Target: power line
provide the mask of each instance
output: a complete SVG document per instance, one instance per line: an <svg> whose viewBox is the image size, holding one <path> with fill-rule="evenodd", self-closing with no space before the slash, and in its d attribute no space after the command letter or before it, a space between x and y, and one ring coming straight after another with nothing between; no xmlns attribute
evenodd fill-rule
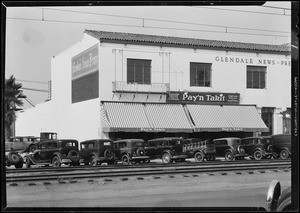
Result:
<svg viewBox="0 0 300 213"><path fill-rule="evenodd" d="M226 29L226 32L218 31L200 30L191 29L181 28L174 28L160 27L142 26L131 25L117 24L98 23L86 22L65 21L51 20L50 19L46 20L35 19L23 18L17 18L9 17L6 19L25 20L33 21L52 22L62 23L81 24L102 25L117 26L127 27L146 28L164 29L169 30L179 30L192 31L207 32L218 33L237 34L255 35L266 36L287 37L291 37L290 35L286 36L282 35L260 34L246 33L228 32Z"/></svg>
<svg viewBox="0 0 300 213"><path fill-rule="evenodd" d="M148 18L138 17L129 16L115 15L103 13L99 13L85 12L70 10L57 9L41 8L36 8L38 9L58 11L65 12L75 13L84 14L97 15L115 17L122 18L126 18L133 19L154 21L171 23L182 24L194 25L203 26L215 27L226 28L236 29L249 30L257 31L274 32L284 33L288 33L290 32L271 30L260 29L254 28L236 27L220 25L204 24L188 22L179 21L175 21L159 19ZM212 8L207 8L210 9L214 9Z"/></svg>
<svg viewBox="0 0 300 213"><path fill-rule="evenodd" d="M272 8L277 9L290 10L292 9L288 8L285 8L272 6L261 5L261 7Z"/></svg>
<svg viewBox="0 0 300 213"><path fill-rule="evenodd" d="M42 92L48 93L48 90L39 89L29 88L22 87L23 90L29 90L33 91Z"/></svg>

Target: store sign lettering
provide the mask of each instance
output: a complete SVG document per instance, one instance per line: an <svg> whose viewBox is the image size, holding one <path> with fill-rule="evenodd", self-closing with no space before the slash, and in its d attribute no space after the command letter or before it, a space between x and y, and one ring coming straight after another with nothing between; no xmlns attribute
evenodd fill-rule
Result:
<svg viewBox="0 0 300 213"><path fill-rule="evenodd" d="M227 104L239 104L240 97L240 93L207 93L187 92L170 92L167 96L167 102L175 102L202 103L208 103Z"/></svg>
<svg viewBox="0 0 300 213"><path fill-rule="evenodd" d="M72 58L72 79L75 79L95 71L98 70L98 62L99 58L98 53L98 45L95 46L83 52Z"/></svg>
<svg viewBox="0 0 300 213"><path fill-rule="evenodd" d="M289 60L271 59L255 58L243 57L239 57L221 56L216 56L215 59L216 62L229 63L249 64L258 65L274 65L287 66L291 66L291 61Z"/></svg>
<svg viewBox="0 0 300 213"><path fill-rule="evenodd" d="M244 131L244 129L243 128L239 128L235 127L236 128L222 128L222 131Z"/></svg>

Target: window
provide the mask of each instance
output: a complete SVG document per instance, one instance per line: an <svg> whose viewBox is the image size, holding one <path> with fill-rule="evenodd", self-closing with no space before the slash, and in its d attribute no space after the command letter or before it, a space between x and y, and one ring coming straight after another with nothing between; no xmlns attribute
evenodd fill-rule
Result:
<svg viewBox="0 0 300 213"><path fill-rule="evenodd" d="M199 63L191 62L190 65L190 86L194 86L209 87L211 86L211 63Z"/></svg>
<svg viewBox="0 0 300 213"><path fill-rule="evenodd" d="M247 66L247 88L258 89L264 89L266 86L265 82L266 76L266 67L258 66Z"/></svg>
<svg viewBox="0 0 300 213"><path fill-rule="evenodd" d="M132 59L127 59L127 83L149 84L151 84L151 60Z"/></svg>
<svg viewBox="0 0 300 213"><path fill-rule="evenodd" d="M274 108L270 107L262 107L261 111L261 115L262 119L266 125L269 129L269 132L262 132L261 134L262 136L271 135L273 134L273 120Z"/></svg>

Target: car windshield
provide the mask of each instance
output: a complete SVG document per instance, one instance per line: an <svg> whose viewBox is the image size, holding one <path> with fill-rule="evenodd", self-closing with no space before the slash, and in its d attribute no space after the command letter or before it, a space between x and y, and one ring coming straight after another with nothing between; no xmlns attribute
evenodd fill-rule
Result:
<svg viewBox="0 0 300 213"><path fill-rule="evenodd" d="M105 146L111 146L111 141L104 141L103 144Z"/></svg>
<svg viewBox="0 0 300 213"><path fill-rule="evenodd" d="M171 140L170 143L170 145L180 145L181 144L181 140Z"/></svg>

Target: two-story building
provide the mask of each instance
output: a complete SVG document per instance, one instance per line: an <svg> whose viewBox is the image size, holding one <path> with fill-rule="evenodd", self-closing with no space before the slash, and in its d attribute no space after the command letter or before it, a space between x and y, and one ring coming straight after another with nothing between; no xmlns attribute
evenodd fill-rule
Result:
<svg viewBox="0 0 300 213"><path fill-rule="evenodd" d="M173 37L152 35L85 30L82 40L60 54L52 58L51 65L51 100L19 113L16 122L16 135L38 135L42 131L56 131L60 138L73 138L79 140L95 138L139 138L148 139L165 136L212 138L231 136L243 137L261 134L266 135L290 132L291 88L291 51L289 46L260 44Z"/></svg>

